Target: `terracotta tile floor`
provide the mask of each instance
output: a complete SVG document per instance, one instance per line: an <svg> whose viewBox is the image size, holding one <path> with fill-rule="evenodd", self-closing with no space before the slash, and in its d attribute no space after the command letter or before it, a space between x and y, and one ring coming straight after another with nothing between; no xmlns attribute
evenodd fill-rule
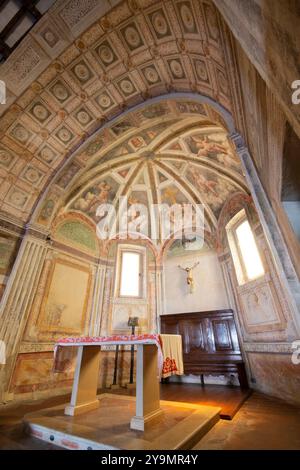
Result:
<svg viewBox="0 0 300 470"><path fill-rule="evenodd" d="M294 407L280 401L255 392L250 397L243 405L231 421L220 420L210 432L196 445L195 449L300 449L300 409ZM23 449L49 449L57 450L57 447L27 436L23 434L22 418L27 413L36 410L57 405L66 402L68 398L64 396L50 399L11 404L0 407L0 449L12 450ZM188 389L183 385L180 389L183 394L188 394ZM170 389L170 398L175 396L171 389L172 385L168 385ZM164 399L167 399L167 391L164 390ZM201 393L201 388L197 387L197 392ZM206 388L206 394L210 391ZM178 400L178 389L176 395Z"/></svg>
<svg viewBox="0 0 300 470"><path fill-rule="evenodd" d="M201 450L211 450L215 449L230 450L300 450L300 409L289 405L283 402L255 392L251 396L243 405L235 416L232 421L220 420L201 440L194 448Z"/></svg>

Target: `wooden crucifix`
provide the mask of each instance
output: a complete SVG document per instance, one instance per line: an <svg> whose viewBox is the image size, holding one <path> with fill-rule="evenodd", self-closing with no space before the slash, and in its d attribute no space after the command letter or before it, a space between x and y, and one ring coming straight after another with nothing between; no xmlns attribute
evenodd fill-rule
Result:
<svg viewBox="0 0 300 470"><path fill-rule="evenodd" d="M178 269L179 268L183 270L187 273L187 278L186 280L189 287L190 294L194 292L194 286L193 269L197 266L198 266L200 262L196 262L192 267L188 267L184 268L182 266L178 265Z"/></svg>

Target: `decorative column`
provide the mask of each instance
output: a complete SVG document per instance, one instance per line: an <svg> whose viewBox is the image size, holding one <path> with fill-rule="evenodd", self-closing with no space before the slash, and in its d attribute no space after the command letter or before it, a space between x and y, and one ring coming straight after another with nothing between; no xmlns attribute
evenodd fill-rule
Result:
<svg viewBox="0 0 300 470"><path fill-rule="evenodd" d="M35 227L28 225L22 242L0 306L0 339L5 342L6 350L6 365L0 365L0 402L14 398L8 394L11 378L15 365L24 330L37 288L43 265L47 251L47 234L39 227Z"/></svg>
<svg viewBox="0 0 300 470"><path fill-rule="evenodd" d="M164 313L164 304L165 300L164 285L163 266L161 264L157 264L155 274L156 280L155 285L156 283L156 320L155 331L156 333L160 333L160 316Z"/></svg>
<svg viewBox="0 0 300 470"><path fill-rule="evenodd" d="M300 334L300 284L279 226L277 222L276 217L267 197L259 178L255 166L247 148L240 134L234 133L229 136L234 143L242 165L259 217L275 263L284 288L287 294L287 298L291 311L294 312L294 317L298 327L298 331Z"/></svg>
<svg viewBox="0 0 300 470"><path fill-rule="evenodd" d="M103 284L103 295L102 310L102 314L100 320L100 335L108 335L109 329L109 314L113 300L112 292L113 280L113 269L107 265L106 265L103 270L105 282Z"/></svg>
<svg viewBox="0 0 300 470"><path fill-rule="evenodd" d="M147 282L148 287L147 291L148 301L148 308L149 322L148 320L149 328L149 333L157 333L157 312L158 314L157 300L156 271L156 267L152 266L148 266L148 284Z"/></svg>
<svg viewBox="0 0 300 470"><path fill-rule="evenodd" d="M93 293L93 299L91 309L90 321L89 330L89 336L100 336L102 308L103 304L105 283L105 275L106 265L98 265L95 270L95 277Z"/></svg>

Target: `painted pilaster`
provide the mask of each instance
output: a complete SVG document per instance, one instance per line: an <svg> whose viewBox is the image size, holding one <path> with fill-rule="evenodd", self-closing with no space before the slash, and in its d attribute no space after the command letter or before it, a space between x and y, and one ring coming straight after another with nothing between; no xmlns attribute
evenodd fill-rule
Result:
<svg viewBox="0 0 300 470"><path fill-rule="evenodd" d="M113 268L105 265L104 272L104 276L105 280L104 285L104 291L103 295L102 310L100 320L100 334L104 336L108 335L109 329L109 316L112 303L113 299L113 294L112 290L113 286Z"/></svg>
<svg viewBox="0 0 300 470"><path fill-rule="evenodd" d="M103 265L99 265L96 267L95 278L93 297L93 300L91 310L89 331L89 335L94 336L99 336L101 333L101 320L103 301L104 297L105 279L105 274L106 266Z"/></svg>
<svg viewBox="0 0 300 470"><path fill-rule="evenodd" d="M149 306L148 315L150 316L149 319L149 332L157 333L157 312L158 310L157 305L158 307L156 295L157 290L156 283L156 267L155 269L151 269L148 274L149 278L149 282L148 286L149 292L148 291Z"/></svg>
<svg viewBox="0 0 300 470"><path fill-rule="evenodd" d="M155 275L156 275L156 332L160 334L160 314L161 316L164 312L165 314L164 301L165 297L164 292L164 279L162 269L162 265L161 267L157 267Z"/></svg>
<svg viewBox="0 0 300 470"><path fill-rule="evenodd" d="M23 334L38 284L47 251L47 247L46 234L34 229L32 226L28 226L6 288L0 307L0 339L5 342L6 350L6 364L0 367L0 401L11 399L8 394L11 377L14 368Z"/></svg>

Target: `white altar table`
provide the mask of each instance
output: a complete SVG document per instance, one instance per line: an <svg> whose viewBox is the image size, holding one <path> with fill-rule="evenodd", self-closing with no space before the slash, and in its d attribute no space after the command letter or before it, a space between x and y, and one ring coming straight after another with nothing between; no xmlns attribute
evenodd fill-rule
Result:
<svg viewBox="0 0 300 470"><path fill-rule="evenodd" d="M164 376L164 370L167 376L174 374L183 375L182 340L180 335L168 335L146 334L144 335L123 335L100 337L79 337L62 339L56 343L55 350L54 372L59 372L63 370L61 357L68 347L77 347L77 358L72 390L71 400L65 409L65 414L72 416L98 408L100 403L97 397L97 390L100 362L101 345L137 345L136 372L136 415L131 419L130 428L143 431L146 423L162 414L160 407L159 386L160 375ZM170 354L175 357L163 357L164 338ZM169 347L171 341L172 348Z"/></svg>

